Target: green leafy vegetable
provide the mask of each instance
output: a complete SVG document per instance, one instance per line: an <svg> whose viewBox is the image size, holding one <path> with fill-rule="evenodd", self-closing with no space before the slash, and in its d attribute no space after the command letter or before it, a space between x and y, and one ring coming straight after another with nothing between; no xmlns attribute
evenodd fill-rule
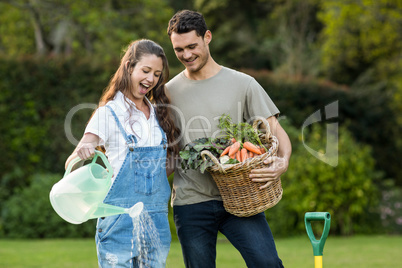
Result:
<svg viewBox="0 0 402 268"><path fill-rule="evenodd" d="M186 145L184 149L180 152L180 156L182 159L181 166L184 171L191 169L199 169L202 174L209 167L215 165L208 156L205 161L201 158L201 153L203 150L207 150L218 159L225 148L232 144L232 139L234 138L242 144L247 141L248 141L254 144L258 144L265 148L261 142L259 136L259 132L247 123L242 123L234 124L230 116L225 114L220 117L218 126L224 134L220 137L212 140L211 138L201 138L193 141ZM239 161L231 158L224 164L234 164L239 163Z"/></svg>
<svg viewBox="0 0 402 268"><path fill-rule="evenodd" d="M203 174L207 167L215 165L209 157L206 157L206 161L202 160L201 153L203 150L207 150L212 153L215 157L219 159L220 154L222 153L223 149L230 145L230 141L225 138L217 138L213 140L210 138L201 138L187 144L184 149L180 152L180 156L182 159L181 166L183 170L194 169L199 169Z"/></svg>
<svg viewBox="0 0 402 268"><path fill-rule="evenodd" d="M238 141L242 143L248 141L254 144L258 144L266 149L260 140L258 131L252 127L249 123L242 122L235 124L232 120L230 116L224 113L220 118L218 127L225 133L225 138L230 139L234 138Z"/></svg>

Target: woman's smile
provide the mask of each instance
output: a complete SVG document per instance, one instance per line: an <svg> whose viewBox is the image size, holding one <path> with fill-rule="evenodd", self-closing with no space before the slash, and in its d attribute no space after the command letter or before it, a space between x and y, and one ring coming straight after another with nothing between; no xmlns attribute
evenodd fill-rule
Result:
<svg viewBox="0 0 402 268"><path fill-rule="evenodd" d="M147 83L140 83L139 86L139 90L140 94L144 94L145 95L151 88L151 84Z"/></svg>

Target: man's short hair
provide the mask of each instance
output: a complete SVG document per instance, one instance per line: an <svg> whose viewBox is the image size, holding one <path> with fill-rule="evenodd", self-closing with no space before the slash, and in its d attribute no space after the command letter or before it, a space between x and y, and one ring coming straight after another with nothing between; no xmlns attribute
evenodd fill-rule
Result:
<svg viewBox="0 0 402 268"><path fill-rule="evenodd" d="M205 33L208 29L204 18L202 14L198 12L194 11L187 10L183 10L178 12L170 19L168 27L167 32L170 38L173 31L179 34L191 32L191 31L195 30L198 36L204 37Z"/></svg>

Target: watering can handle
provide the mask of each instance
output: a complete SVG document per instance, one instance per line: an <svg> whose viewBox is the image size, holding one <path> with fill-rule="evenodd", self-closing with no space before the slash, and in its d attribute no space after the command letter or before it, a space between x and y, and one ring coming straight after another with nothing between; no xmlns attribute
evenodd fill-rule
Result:
<svg viewBox="0 0 402 268"><path fill-rule="evenodd" d="M306 213L305 214L305 224L308 236L309 236L313 249L314 256L322 256L323 254L323 250L326 239L329 233L330 227L331 216L329 212L308 212ZM312 229L311 222L312 221L324 221L324 228L320 240L316 239Z"/></svg>
<svg viewBox="0 0 402 268"><path fill-rule="evenodd" d="M113 171L113 170L105 155L101 152L97 150L95 150L95 154L93 158L91 163L95 163L98 157L99 156L100 156L106 167L109 173L112 173ZM64 175L64 176L68 175L71 171L74 165L81 161L82 159L78 156L71 160L71 161L67 167L66 171Z"/></svg>

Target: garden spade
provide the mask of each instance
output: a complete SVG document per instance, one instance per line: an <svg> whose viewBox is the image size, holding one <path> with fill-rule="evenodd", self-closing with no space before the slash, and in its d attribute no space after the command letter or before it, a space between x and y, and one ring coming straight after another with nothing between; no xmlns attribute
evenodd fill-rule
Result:
<svg viewBox="0 0 402 268"><path fill-rule="evenodd" d="M323 250L325 242L329 233L330 227L331 216L329 212L307 212L304 219L305 221L305 226L310 240L313 248L315 268L322 268L323 262L322 263ZM324 226L320 240L317 240L312 229L311 222L313 221L324 221Z"/></svg>

